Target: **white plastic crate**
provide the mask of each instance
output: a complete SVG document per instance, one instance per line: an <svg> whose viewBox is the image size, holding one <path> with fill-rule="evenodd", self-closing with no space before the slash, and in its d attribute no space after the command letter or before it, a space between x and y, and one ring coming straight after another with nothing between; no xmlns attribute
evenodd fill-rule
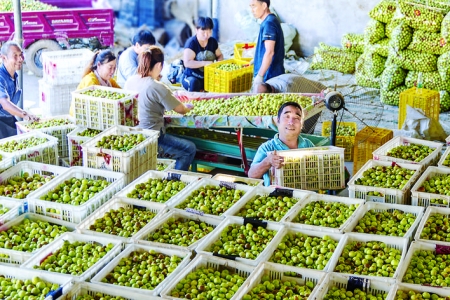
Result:
<svg viewBox="0 0 450 300"><path fill-rule="evenodd" d="M210 252L209 247L213 245L220 237L224 229L230 225L244 225L245 223L244 219L239 217L227 217L210 233L206 239L199 243L195 250L199 254L205 254L213 256L213 252ZM245 263L251 265L255 266L262 262L267 261L270 257L271 254L270 249L271 249L270 245L276 242L282 234L283 225L278 223L267 223L266 229L269 230L276 231L274 238L267 244L263 251L254 259L242 258L238 256L235 259L236 261Z"/></svg>
<svg viewBox="0 0 450 300"><path fill-rule="evenodd" d="M81 79L75 83L60 85L52 85L42 79L38 80L39 86L39 106L43 115L46 116L52 116L64 114L68 114L69 112L72 99L72 92L75 91L78 85L81 80ZM66 78L71 78L69 77L63 77Z"/></svg>
<svg viewBox="0 0 450 300"><path fill-rule="evenodd" d="M156 296L152 296L136 293L131 291L125 290L119 288L115 288L108 286L106 289L104 286L90 283L86 282L76 282L70 289L67 293L57 300L76 300L80 297L87 295L91 296L93 299L95 296L106 297L121 297L127 300L161 300L162 298Z"/></svg>
<svg viewBox="0 0 450 300"><path fill-rule="evenodd" d="M159 171L149 170L143 174L135 180L129 184L119 192L117 194L118 197L124 197L131 198L127 195L134 190L136 185L146 182L151 179L159 179L174 178L174 180L178 180L186 184L183 190L179 191L176 195L174 195L167 200L175 199L181 195L184 189L188 188L192 184L200 180L202 178L188 175L183 175L179 174L176 170L166 171ZM151 202L159 202L157 201L153 201L135 198L132 198L138 201Z"/></svg>
<svg viewBox="0 0 450 300"><path fill-rule="evenodd" d="M26 121L16 122L16 125L18 134L21 134L29 132L34 132L39 131L54 137L58 139L58 157L68 157L69 153L67 141L67 135L77 126L75 126L73 118L68 115L59 115L53 117L41 118L40 121L41 122L49 121L57 119L63 119L68 120L72 124L68 124L59 126L48 127L39 129L32 129L28 128L29 124L33 123L33 121Z"/></svg>
<svg viewBox="0 0 450 300"><path fill-rule="evenodd" d="M46 187L46 186L60 175L68 171L68 169L66 168L53 165L45 164L40 163L31 161L22 161L17 164L4 172L0 174L0 184L2 184L10 179L10 178L18 176L23 176L24 173L29 173L30 177L35 174L38 174L42 176L56 176L52 180L40 187L36 190L30 192L26 198L28 198L38 191Z"/></svg>
<svg viewBox="0 0 450 300"><path fill-rule="evenodd" d="M166 205L160 203L148 202L135 201L134 199L114 197L110 200L104 204L97 210L77 226L77 231L82 233L91 235L95 236L112 237L116 239L120 240L125 243L131 242L133 237L142 232L146 226L145 226L140 230L132 236L127 238L115 235L108 234L101 232L97 232L89 229L90 225L94 224L95 220L102 218L105 214L111 210L116 210L122 207L129 209L133 209L134 207L143 208L150 211L154 212L156 214L151 222L159 219L168 209Z"/></svg>
<svg viewBox="0 0 450 300"><path fill-rule="evenodd" d="M124 174L121 173L82 167L72 167L41 189L30 194L28 198L28 208L30 212L36 213L78 224L79 223L97 209L104 203L111 198L124 187ZM74 205L42 200L40 198L56 188L67 180L72 178L83 179L105 180L109 182L109 185L89 200L78 206Z"/></svg>
<svg viewBox="0 0 450 300"><path fill-rule="evenodd" d="M219 173L215 175L211 178L213 179L221 181L233 182L234 183L245 184L251 186L262 186L265 180L252 178L237 176Z"/></svg>
<svg viewBox="0 0 450 300"><path fill-rule="evenodd" d="M350 180L348 183L349 197L354 198L363 199L367 201L397 204L410 204L411 188L419 177L423 169L422 165L406 163L394 163L401 167L410 170L414 170L415 172L408 181L406 185L401 189L366 186L359 185L355 183L357 179L363 177L363 173L370 168L378 166L392 166L392 162L386 161L368 160L354 176ZM371 195L375 192L380 194L378 195Z"/></svg>
<svg viewBox="0 0 450 300"><path fill-rule="evenodd" d="M403 205L384 203L370 202L366 202L362 207L362 209L357 212L344 230L344 233L349 233L353 231L358 224L359 220L363 218L367 212L372 211L378 212L398 210L402 211L406 214L409 213L415 216L416 218L414 222L407 232L402 237L406 238L410 241L412 241L417 228L422 219L424 212L423 207L413 206L407 205ZM374 234L368 234L371 235L376 235Z"/></svg>
<svg viewBox="0 0 450 300"><path fill-rule="evenodd" d="M92 139L94 137L89 137L81 136L77 135L82 132L88 128L78 126L73 130L69 133L67 135L68 153L69 151L69 162L70 166L82 166L83 164L83 154L81 145L85 142L86 142Z"/></svg>
<svg viewBox="0 0 450 300"><path fill-rule="evenodd" d="M339 244L343 239L344 234L336 233L332 233L314 230L301 229L297 228L292 228L284 227L280 232L276 239L270 244L269 249L270 255L269 253L268 260L269 262L274 253L278 246L282 241L284 237L288 234L292 234L299 233L304 234L308 236L315 237L322 237L327 236L334 240L338 242L336 249L338 248ZM322 271L325 272L330 272L333 270L330 270L332 258L330 258ZM332 257L338 255L335 250ZM303 267L289 266L298 269ZM284 265L274 262L270 262L272 263L278 265Z"/></svg>
<svg viewBox="0 0 450 300"><path fill-rule="evenodd" d="M426 292L430 294L430 295L435 294L444 299L448 299L450 296L450 289L445 289L428 286L417 285L413 284L398 283L394 285L386 300L396 300L396 297L397 291L403 291L407 293L410 291L413 291L417 293L424 293Z"/></svg>
<svg viewBox="0 0 450 300"><path fill-rule="evenodd" d="M159 133L158 131L122 126L113 126L90 140L82 144L83 158L83 166L87 167L125 173L126 185L147 171L156 169L158 146L157 144ZM144 134L145 140L128 151L124 152L116 150L103 149L96 146L97 142L105 136L114 135L125 135L128 134Z"/></svg>
<svg viewBox="0 0 450 300"><path fill-rule="evenodd" d="M415 241L425 242L430 243L436 243L448 246L450 246L450 242L434 240L427 239L421 238L421 234L423 231L426 223L430 217L432 215L436 214L440 214L445 215L447 219L450 217L450 208L437 207L433 206L428 206L426 209L425 213L421 219L421 220L414 237Z"/></svg>
<svg viewBox="0 0 450 300"><path fill-rule="evenodd" d="M450 145L450 136L448 136L445 140L447 145Z"/></svg>
<svg viewBox="0 0 450 300"><path fill-rule="evenodd" d="M65 227L70 231L75 231L75 225L71 223L47 217L35 214L30 213L26 213L17 217L1 226L0 227L0 232L5 231L12 227L20 224L26 219L33 221L44 221L61 226ZM22 264L29 259L36 253L40 250L49 246L47 245L38 249L33 252L26 252L3 248L0 248L0 264L18 265ZM4 267L2 266L0 269Z"/></svg>
<svg viewBox="0 0 450 300"><path fill-rule="evenodd" d="M327 232L332 233L343 233L344 229L350 222L353 217L362 209L362 205L364 204L364 200L345 197L335 196L320 194L311 194L304 200L296 204L285 217L284 222L289 228L304 229ZM318 201L331 202L337 202L342 203L348 206L353 205L358 205L358 206L350 217L338 228L326 227L320 226L310 225L299 223L293 221L298 215L309 203Z"/></svg>
<svg viewBox="0 0 450 300"><path fill-rule="evenodd" d="M71 280L66 277L59 276L49 273L41 272L34 270L18 269L17 267L7 266L1 266L0 271L0 276L7 278L21 279L23 281L28 280L32 280L35 276L45 281L60 285L58 289L53 291L46 295L45 300L49 300L58 299L69 291L73 283Z"/></svg>
<svg viewBox="0 0 450 300"><path fill-rule="evenodd" d="M442 143L434 142L419 139L397 136L392 139L377 149L373 153L373 159L376 160L387 161L401 163L417 164L422 165L426 168L427 166L434 165L438 162L443 145ZM398 146L405 145L411 145L409 144L425 145L435 150L420 162L416 162L408 160L387 156L388 151Z"/></svg>
<svg viewBox="0 0 450 300"><path fill-rule="evenodd" d="M308 196L312 194L311 192L299 190L287 189L280 189L273 187L256 186L254 189L244 195L240 201L234 205L224 213L224 216L237 216L241 209L248 203L253 201L256 196L267 196L273 193L278 191L282 195L285 190L288 194L292 192L292 197L288 196L288 197L292 198L296 201L290 209L286 213L278 222L284 222L284 221L291 210L295 208L295 204L304 201ZM269 221L263 218L265 221Z"/></svg>
<svg viewBox="0 0 450 300"><path fill-rule="evenodd" d="M170 210L155 221L150 223L143 228L140 232L133 237L133 241L138 244L162 246L169 245L174 248L177 248L193 250L204 240L209 236L209 234L198 240L192 243L188 247L184 247L173 244L162 243L154 241L148 241L148 236L156 230L160 228L170 220L183 220L184 222L195 221L203 222L214 228L218 226L223 220L216 217L201 216L183 211L179 210Z"/></svg>
<svg viewBox="0 0 450 300"><path fill-rule="evenodd" d="M82 78L83 73L87 65L95 54L90 50L86 48L81 49L71 49L58 51L42 52L43 80L47 83L52 85L73 84L79 84Z"/></svg>
<svg viewBox="0 0 450 300"><path fill-rule="evenodd" d="M13 164L13 159L11 155L11 154L2 153L1 155L2 157L0 161L0 172L2 172L10 168Z"/></svg>
<svg viewBox="0 0 450 300"><path fill-rule="evenodd" d="M165 299L180 299L182 298L172 297L171 292L178 283L187 276L198 269L203 268L211 268L220 271L226 269L232 274L237 274L247 279L243 283L235 294L230 300L240 300L237 296L243 288L249 284L249 277L255 270L255 266L251 266L240 262L230 260L212 256L198 254L174 279L167 283L167 284L161 292L161 296Z"/></svg>
<svg viewBox="0 0 450 300"><path fill-rule="evenodd" d="M84 127L103 130L115 125L134 126L139 124L137 112L138 106L137 102L138 97L138 93L134 91L130 91L116 88L101 86L90 86L90 87L72 92L72 98L74 102L74 112L76 120L76 124ZM84 94L87 91L91 91L94 90L99 90L119 93L126 95L120 99L110 99L91 96Z"/></svg>
<svg viewBox="0 0 450 300"><path fill-rule="evenodd" d="M18 200L14 200L10 198L4 197L0 197L0 205L5 208L8 208L8 211L4 214L0 215L0 226L12 220L17 217L21 214L25 212L24 201Z"/></svg>
<svg viewBox="0 0 450 300"><path fill-rule="evenodd" d="M170 159L166 159L158 158L157 161L157 166L156 170L160 171L164 171L168 170L173 169L175 168L176 160Z"/></svg>
<svg viewBox="0 0 450 300"><path fill-rule="evenodd" d="M234 297L237 299L241 299L260 283L263 276L265 275L269 276L270 280L278 280L282 282L288 281L296 283L300 285L304 285L308 281L315 283L309 298L307 299L313 299L311 298L317 290L320 284L325 277L326 273L321 271L305 269L299 269L294 267L276 264L266 262L258 265L254 272L252 272L246 284L242 288L238 290ZM295 272L297 276L290 276L283 274L286 272Z"/></svg>
<svg viewBox="0 0 450 300"><path fill-rule="evenodd" d="M59 161L59 166L66 168L70 168L71 167L69 161L69 159L67 158L61 158L60 156Z"/></svg>
<svg viewBox="0 0 450 300"><path fill-rule="evenodd" d="M23 134L2 139L0 139L0 144L5 144L6 142L17 141L23 141L32 137L41 138L46 138L47 142L31 147L22 150L11 152L5 152L0 150L0 155L4 156L8 156L12 157L12 164L14 165L21 161L34 161L54 165L58 165L58 139L52 136L36 131L38 132L31 132Z"/></svg>
<svg viewBox="0 0 450 300"><path fill-rule="evenodd" d="M450 207L450 196L444 195L425 192L419 191L425 181L430 178L437 175L443 175L450 174L450 168L448 168L429 166L423 173L411 189L412 199L411 204L417 206L422 206L426 207L431 206L446 207ZM444 202L439 205L439 201Z"/></svg>
<svg viewBox="0 0 450 300"><path fill-rule="evenodd" d="M106 288L113 287L119 287L127 291L153 296L157 296L165 286L176 278L177 274L181 272L190 262L192 253L188 250L169 248L171 247L164 247L130 244L106 266L91 279L91 282L102 286ZM167 276L163 281L152 290L142 289L103 283L101 280L105 277L118 265L122 258L128 257L133 251L147 252L152 250L165 255L171 256L175 255L183 259L182 260L174 271Z"/></svg>
<svg viewBox="0 0 450 300"><path fill-rule="evenodd" d="M330 271L334 271L335 267L337 266L338 260L342 253L346 245L353 242L361 242L366 243L370 241L376 241L385 243L387 247L396 249L401 251L402 253L397 269L396 269L393 277L385 277L358 275L353 275L355 276L371 279L377 279L381 278L388 281L394 281L400 278L400 270L405 263L406 263L405 259L406 253L408 249L408 239L404 238L387 236L376 235L372 235L353 233L346 233L338 247L334 252L338 254L334 256L330 261ZM352 275L347 273L338 273L343 274Z"/></svg>
<svg viewBox="0 0 450 300"><path fill-rule="evenodd" d="M317 286L315 294L309 299L319 300L324 299L325 296L332 287L335 286L339 288L343 288L347 289L349 282L350 276L352 276L336 273L328 273L322 282L318 288ZM394 287L395 281L387 282L381 278L375 278L367 281L359 288L366 293L375 294L383 293L388 295ZM360 278L362 277L356 276Z"/></svg>
<svg viewBox="0 0 450 300"><path fill-rule="evenodd" d="M105 246L111 243L115 246L103 257L82 274L78 275L64 274L56 272L51 272L44 270L37 270L39 271L52 273L59 276L63 276L80 281L85 281L90 279L97 273L115 257L121 252L124 245L118 240L111 238L107 238L76 233L68 232L60 236L47 246L34 254L31 258L21 265L21 268L30 269L34 269L35 266L39 266L45 259L60 249L63 245L65 241L74 242L81 242Z"/></svg>
<svg viewBox="0 0 450 300"><path fill-rule="evenodd" d="M195 176L201 178L212 178L212 175L206 173L196 172L189 171L177 170L173 168L168 168L164 171L167 171L172 172L170 171L176 172L183 175Z"/></svg>
<svg viewBox="0 0 450 300"><path fill-rule="evenodd" d="M203 179L195 183L184 189L176 199L169 200L166 204L168 206L172 209L174 208L177 209L179 205L183 204L192 193L197 190L207 186L214 186L218 187L224 184L222 182L208 178L203 178ZM244 191L244 195L254 189L254 187L250 187L246 185L237 184L225 182L225 185L231 187L235 189ZM203 212L193 209L186 209L187 211L196 213L201 215L218 216L224 218L225 216L224 214L226 211L219 215L208 214L204 214ZM235 205L241 201L243 197L234 204ZM230 209L233 205L232 205L227 209Z"/></svg>
<svg viewBox="0 0 450 300"><path fill-rule="evenodd" d="M445 167L450 168L450 165L448 166L443 165L444 162L450 153L450 146L447 146L447 147L443 154L438 162L437 166L440 167ZM450 157L449 158L450 160Z"/></svg>

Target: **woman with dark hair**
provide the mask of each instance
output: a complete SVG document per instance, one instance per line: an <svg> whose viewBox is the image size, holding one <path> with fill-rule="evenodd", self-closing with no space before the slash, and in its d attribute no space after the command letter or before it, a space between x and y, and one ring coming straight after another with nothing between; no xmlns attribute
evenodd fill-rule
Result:
<svg viewBox="0 0 450 300"><path fill-rule="evenodd" d="M212 36L213 22L211 18L207 17L200 17L196 23L196 35L193 36L186 41L185 47L183 55L183 59L185 70L181 81L184 88L189 91L204 91L204 67L216 61L219 61L223 59L223 55L219 49L217 40Z"/></svg>
<svg viewBox="0 0 450 300"><path fill-rule="evenodd" d="M160 132L158 140L158 156L164 158L169 158L176 159L175 169L180 170L188 170L193 160L196 153L196 145L190 141L166 134L164 119L164 112L173 110L178 113L185 114L192 109L192 105L185 105L173 96L169 88L158 80L164 64L164 55L161 49L156 46L150 46L148 49L139 54L137 74L127 79L124 88L128 90L133 90L139 92L138 101L139 128L156 130Z"/></svg>

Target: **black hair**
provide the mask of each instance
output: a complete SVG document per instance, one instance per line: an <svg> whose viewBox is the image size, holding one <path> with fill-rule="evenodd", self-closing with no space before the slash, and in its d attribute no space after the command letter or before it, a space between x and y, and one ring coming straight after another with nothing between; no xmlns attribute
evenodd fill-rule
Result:
<svg viewBox="0 0 450 300"><path fill-rule="evenodd" d="M134 46L137 43L142 46L143 45L147 44L151 45L155 45L156 43L155 37L153 35L149 30L141 30L133 37L132 42Z"/></svg>
<svg viewBox="0 0 450 300"><path fill-rule="evenodd" d="M116 56L115 55L111 50L107 49L106 50L98 51L96 52L91 60L88 64L84 72L83 77L93 71L97 69L97 64L99 63L102 65L110 62L116 60Z"/></svg>
<svg viewBox="0 0 450 300"><path fill-rule="evenodd" d="M271 7L270 6L270 0L257 0L260 2L266 3L267 4L267 8Z"/></svg>
<svg viewBox="0 0 450 300"><path fill-rule="evenodd" d="M212 19L208 17L199 17L196 22L196 28L204 30L213 29L214 25Z"/></svg>
<svg viewBox="0 0 450 300"><path fill-rule="evenodd" d="M292 106L296 108L300 109L301 113L302 111L302 107L296 102L288 101L290 102L286 102L281 105L278 111L277 116L278 114L278 119L280 119L281 115L282 112L284 108L288 106Z"/></svg>

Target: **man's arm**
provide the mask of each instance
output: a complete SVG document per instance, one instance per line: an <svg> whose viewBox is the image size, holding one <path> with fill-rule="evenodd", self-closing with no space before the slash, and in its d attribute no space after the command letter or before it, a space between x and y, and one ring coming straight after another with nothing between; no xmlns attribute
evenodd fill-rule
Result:
<svg viewBox="0 0 450 300"><path fill-rule="evenodd" d="M199 61L195 60L196 55L194 51L193 50L189 48L185 48L183 54L183 60L184 66L191 69L195 69L203 67L212 63L214 63L211 61Z"/></svg>
<svg viewBox="0 0 450 300"><path fill-rule="evenodd" d="M5 110L12 115L15 116L22 118L26 118L27 114L24 110L21 109L9 100L9 98L2 97L4 98L0 98L0 104L4 110Z"/></svg>
<svg viewBox="0 0 450 300"><path fill-rule="evenodd" d="M258 72L258 75L264 78L266 73L270 66L271 65L274 54L275 45L275 41L271 40L265 40L264 42L265 50L265 54L264 54L261 66Z"/></svg>
<svg viewBox="0 0 450 300"><path fill-rule="evenodd" d="M248 175L249 178L258 178L256 179L262 178L264 174L268 171L269 171L272 166L278 169L282 167L282 164L284 160L283 157L277 155L275 150L274 152L268 153L267 155L261 162L257 163L252 163L252 164L249 170Z"/></svg>
<svg viewBox="0 0 450 300"><path fill-rule="evenodd" d="M223 59L223 55L220 49L218 47L215 53L217 62L218 61L224 60Z"/></svg>

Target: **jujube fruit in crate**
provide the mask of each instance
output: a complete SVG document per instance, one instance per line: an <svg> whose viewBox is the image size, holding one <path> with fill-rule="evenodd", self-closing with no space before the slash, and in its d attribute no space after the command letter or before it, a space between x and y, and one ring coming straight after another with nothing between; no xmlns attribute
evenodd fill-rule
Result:
<svg viewBox="0 0 450 300"><path fill-rule="evenodd" d="M164 203L177 194L187 186L186 182L165 179L153 178L149 178L146 182L140 183L135 185L134 189L127 194L127 198L132 198L151 201Z"/></svg>
<svg viewBox="0 0 450 300"><path fill-rule="evenodd" d="M30 123L25 125L27 128L32 129L38 129L51 127L55 127L60 126L73 124L70 120L61 118L62 119L56 119L41 121L34 121Z"/></svg>
<svg viewBox="0 0 450 300"><path fill-rule="evenodd" d="M0 196L9 197L19 199L24 199L27 195L36 190L51 180L56 176L52 175L41 175L37 173L31 175L27 172L23 172L20 176L15 176L11 177L3 182L0 186Z"/></svg>
<svg viewBox="0 0 450 300"><path fill-rule="evenodd" d="M125 152L128 151L145 140L145 136L142 134L126 134L124 135L115 135L103 136L101 140L97 141L96 147L106 149L116 150Z"/></svg>
<svg viewBox="0 0 450 300"><path fill-rule="evenodd" d="M450 286L450 254L438 254L433 250L416 250L413 254L410 262L404 276L403 277L402 282L408 283L446 287Z"/></svg>
<svg viewBox="0 0 450 300"><path fill-rule="evenodd" d="M7 207L1 204L0 205L0 216L5 214L9 211L11 210Z"/></svg>
<svg viewBox="0 0 450 300"><path fill-rule="evenodd" d="M302 209L292 221L292 222L310 225L328 227L334 228L338 228L343 225L350 216L351 216L358 206L358 204L352 204L348 205L344 203L338 202L315 201L311 201Z"/></svg>
<svg viewBox="0 0 450 300"><path fill-rule="evenodd" d="M252 200L248 201L244 207L237 213L237 216L255 218L263 220L280 221L283 217L294 205L298 200L294 198L290 197L277 196L277 197L265 195L256 195Z"/></svg>
<svg viewBox="0 0 450 300"><path fill-rule="evenodd" d="M49 282L42 279L36 276L29 279L25 279L11 278L2 276L0 279L0 284L2 288L0 291L0 299L45 299L48 293L56 290L60 288L59 284Z"/></svg>
<svg viewBox="0 0 450 300"><path fill-rule="evenodd" d="M96 97L114 100L119 100L129 95L126 94L117 92L98 89L95 89L91 90L87 90L82 93L82 94L91 96Z"/></svg>
<svg viewBox="0 0 450 300"><path fill-rule="evenodd" d="M311 294L315 284L311 281L306 281L305 284L300 284L294 281L295 280L289 281L290 280L282 281L277 279L271 280L268 275L263 275L260 282L248 293L242 298L243 300L262 299L283 299L294 300L307 299Z"/></svg>
<svg viewBox="0 0 450 300"><path fill-rule="evenodd" d="M383 300L387 298L387 292L383 293L384 294L376 293L369 293L357 288L356 289L352 291L348 291L344 286L340 288L336 286L331 286L333 287L330 287L327 293L324 297L323 299L326 300L330 300L349 299L353 300L354 299L362 299L379 300Z"/></svg>
<svg viewBox="0 0 450 300"><path fill-rule="evenodd" d="M435 174L437 175L432 175L427 178L418 189L419 192L423 192L443 195L450 196L450 174ZM448 204L448 200L440 199L431 199L431 203L441 204L446 205Z"/></svg>
<svg viewBox="0 0 450 300"><path fill-rule="evenodd" d="M89 129L89 128L77 133L77 136L89 137L93 137L101 133L102 131L103 130L93 129Z"/></svg>
<svg viewBox="0 0 450 300"><path fill-rule="evenodd" d="M338 125L336 131L336 136L354 136L356 135L355 128L351 126L343 125ZM331 127L327 127L329 128L326 128L325 133L326 135L330 135L331 133Z"/></svg>
<svg viewBox="0 0 450 300"><path fill-rule="evenodd" d="M424 227L420 235L421 240L422 239L439 241L450 242L450 229L449 216L444 214L434 213L436 214L430 214L429 218L425 221Z"/></svg>
<svg viewBox="0 0 450 300"><path fill-rule="evenodd" d="M74 299L77 300L127 300L124 298L119 296L113 297L115 296L110 296L99 292L94 295L87 294L79 295Z"/></svg>
<svg viewBox="0 0 450 300"><path fill-rule="evenodd" d="M449 300L450 298L450 297L442 297L436 294L435 294L428 292L419 292L411 290L410 291L398 290L395 296L394 300L422 300L426 299L439 300Z"/></svg>
<svg viewBox="0 0 450 300"><path fill-rule="evenodd" d="M369 168L363 172L362 177L356 179L355 184L357 185L378 187L382 188L403 189L408 182L416 171L403 168L397 165L392 166L376 166Z"/></svg>
<svg viewBox="0 0 450 300"><path fill-rule="evenodd" d="M371 210L367 211L363 217L358 221L358 223L353 230L353 232L365 233L382 235L395 236L403 237L406 233L411 227L415 221L417 217L413 214L394 209L393 211L387 210L379 211Z"/></svg>
<svg viewBox="0 0 450 300"><path fill-rule="evenodd" d="M411 145L401 145L393 148L388 151L386 155L392 157L410 161L419 162L426 158L429 155L434 151L434 149L429 147L430 146L414 144L409 144Z"/></svg>
<svg viewBox="0 0 450 300"><path fill-rule="evenodd" d="M0 150L6 152L12 152L22 150L40 145L41 144L48 142L48 138L41 138L31 137L26 139L18 140L13 140L0 144Z"/></svg>

